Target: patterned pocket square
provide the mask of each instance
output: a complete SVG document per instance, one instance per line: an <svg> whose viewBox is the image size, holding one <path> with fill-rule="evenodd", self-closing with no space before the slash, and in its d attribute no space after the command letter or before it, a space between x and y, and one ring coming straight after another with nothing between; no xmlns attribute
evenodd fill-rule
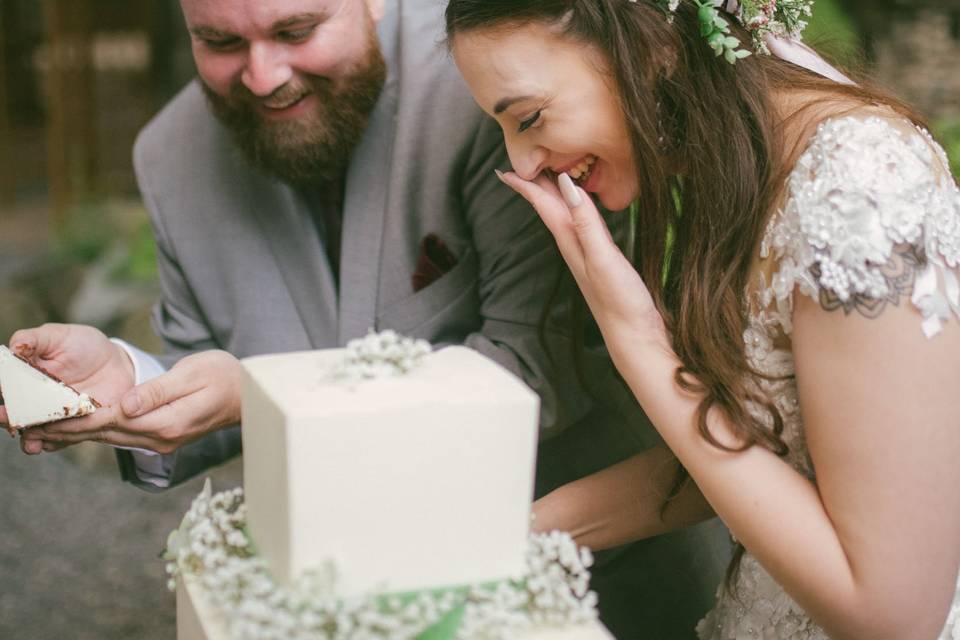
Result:
<svg viewBox="0 0 960 640"><path fill-rule="evenodd" d="M457 259L441 239L436 234L429 234L422 239L420 246L420 251L412 278L412 283L414 292L420 291L453 269L457 263Z"/></svg>

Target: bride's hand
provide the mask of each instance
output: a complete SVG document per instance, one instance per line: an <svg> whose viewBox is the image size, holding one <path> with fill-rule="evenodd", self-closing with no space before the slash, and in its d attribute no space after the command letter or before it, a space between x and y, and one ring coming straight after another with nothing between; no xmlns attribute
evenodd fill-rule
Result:
<svg viewBox="0 0 960 640"><path fill-rule="evenodd" d="M511 172L500 175L503 181L530 202L555 238L561 252L598 323L611 354L615 360L645 343L668 344L662 319L644 282L613 240L605 223L589 195L563 173L556 184L542 173L531 182Z"/></svg>

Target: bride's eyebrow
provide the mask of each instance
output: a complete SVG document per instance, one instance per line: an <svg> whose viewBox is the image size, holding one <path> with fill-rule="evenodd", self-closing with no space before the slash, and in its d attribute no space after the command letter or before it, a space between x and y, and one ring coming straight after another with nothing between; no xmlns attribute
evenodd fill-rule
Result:
<svg viewBox="0 0 960 640"><path fill-rule="evenodd" d="M493 110L495 115L498 115L514 104L526 100L532 99L535 96L526 95L522 96L504 98L498 101L495 105Z"/></svg>

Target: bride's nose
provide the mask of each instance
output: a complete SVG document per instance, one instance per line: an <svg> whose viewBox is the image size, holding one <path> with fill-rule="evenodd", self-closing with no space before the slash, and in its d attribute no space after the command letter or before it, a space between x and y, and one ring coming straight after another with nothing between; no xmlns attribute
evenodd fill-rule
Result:
<svg viewBox="0 0 960 640"><path fill-rule="evenodd" d="M537 145L522 142L516 139L508 139L506 143L508 155L514 172L525 180L533 180L547 165L548 152L543 148Z"/></svg>

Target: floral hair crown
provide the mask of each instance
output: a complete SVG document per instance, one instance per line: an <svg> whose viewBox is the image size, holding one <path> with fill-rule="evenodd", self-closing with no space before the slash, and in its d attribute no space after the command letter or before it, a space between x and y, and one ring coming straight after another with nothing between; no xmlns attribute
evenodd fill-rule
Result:
<svg viewBox="0 0 960 640"><path fill-rule="evenodd" d="M701 34L718 56L722 56L733 65L738 59L751 55L751 50L741 48L741 42L731 34L728 20L719 14L721 9L734 16L753 35L753 50L765 54L770 53L767 44L768 36L799 41L812 11L813 0L688 0L697 5ZM654 4L661 8L671 21L682 0L653 0ZM635 3L639 0L628 0Z"/></svg>

